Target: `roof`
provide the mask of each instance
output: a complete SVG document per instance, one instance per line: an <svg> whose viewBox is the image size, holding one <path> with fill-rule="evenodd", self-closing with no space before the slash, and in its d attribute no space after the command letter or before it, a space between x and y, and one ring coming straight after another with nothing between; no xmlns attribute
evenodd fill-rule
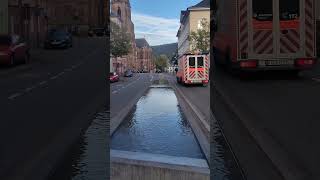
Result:
<svg viewBox="0 0 320 180"><path fill-rule="evenodd" d="M145 38L141 38L139 39L135 39L136 46L139 48L145 47L149 47L149 45Z"/></svg>
<svg viewBox="0 0 320 180"><path fill-rule="evenodd" d="M180 21L181 23L184 17L188 12L184 10L182 10L180 16Z"/></svg>
<svg viewBox="0 0 320 180"><path fill-rule="evenodd" d="M201 2L195 5L188 8L188 9L192 9L205 8L210 8L210 0L202 0Z"/></svg>

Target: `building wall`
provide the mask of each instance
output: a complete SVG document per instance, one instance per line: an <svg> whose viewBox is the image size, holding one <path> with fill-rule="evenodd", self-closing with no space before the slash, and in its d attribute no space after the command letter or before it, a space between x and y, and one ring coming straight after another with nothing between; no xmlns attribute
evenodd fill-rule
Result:
<svg viewBox="0 0 320 180"><path fill-rule="evenodd" d="M319 0L315 0L316 6L316 16L317 20L320 20L320 1Z"/></svg>
<svg viewBox="0 0 320 180"><path fill-rule="evenodd" d="M0 34L4 34L8 33L8 0L0 0Z"/></svg>
<svg viewBox="0 0 320 180"><path fill-rule="evenodd" d="M199 22L204 18L210 23L210 11L209 9L205 9L203 10L190 10L189 15L186 20L185 20L183 25L181 25L182 28L178 38L178 54L179 56L193 49L188 39L189 36L192 31L197 31Z"/></svg>
<svg viewBox="0 0 320 180"><path fill-rule="evenodd" d="M21 8L17 0L9 0L8 9L8 32L12 34L17 34L25 38L28 43L31 47L41 47L44 41L47 30L47 20L45 16L46 12L46 0L22 0L22 5Z"/></svg>
<svg viewBox="0 0 320 180"><path fill-rule="evenodd" d="M121 66L123 70L132 69L134 69L137 63L137 60L136 55L137 55L135 42L134 25L131 19L131 9L129 0L111 0L111 10L114 14L118 14L118 10L120 10L121 28L125 28L125 29L128 33L131 43L130 53L122 58L120 63L118 58L117 60L113 58L112 60L114 65L118 67L119 67L119 62ZM118 68L113 68L116 69L120 69ZM122 72L117 72L120 73Z"/></svg>
<svg viewBox="0 0 320 180"><path fill-rule="evenodd" d="M189 17L188 17L185 22L186 23L182 25L182 28L178 38L178 54L181 55L190 50L190 44L188 38L190 30L190 22Z"/></svg>
<svg viewBox="0 0 320 180"><path fill-rule="evenodd" d="M207 20L208 23L210 23L210 10L208 9L204 10L194 10L190 11L190 30L189 34L194 31L197 31L199 26L199 24L203 18L204 19ZM189 44L189 48L190 50L194 49L191 44Z"/></svg>
<svg viewBox="0 0 320 180"><path fill-rule="evenodd" d="M134 69L137 70L144 70L149 72L154 69L154 64L152 60L152 48L150 47L144 47L142 48L137 48L137 64L136 64Z"/></svg>

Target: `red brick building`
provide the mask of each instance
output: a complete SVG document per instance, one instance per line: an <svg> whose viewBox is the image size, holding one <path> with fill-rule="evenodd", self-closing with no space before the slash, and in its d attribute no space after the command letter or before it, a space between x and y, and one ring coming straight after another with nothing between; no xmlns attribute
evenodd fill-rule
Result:
<svg viewBox="0 0 320 180"><path fill-rule="evenodd" d="M25 38L29 44L33 47L41 46L45 38L47 30L47 18L46 14L47 0L8 0L8 32L11 34L17 34Z"/></svg>
<svg viewBox="0 0 320 180"><path fill-rule="evenodd" d="M72 29L77 28L82 34L86 34L89 27L103 27L105 24L104 9L107 2L104 0L48 0L48 22L50 27L60 27L68 29Z"/></svg>
<svg viewBox="0 0 320 180"><path fill-rule="evenodd" d="M153 61L152 49L146 40L147 39L141 38L141 39L137 39L135 40L137 53L137 57L136 70L143 71L141 70L149 72L155 69L155 65Z"/></svg>

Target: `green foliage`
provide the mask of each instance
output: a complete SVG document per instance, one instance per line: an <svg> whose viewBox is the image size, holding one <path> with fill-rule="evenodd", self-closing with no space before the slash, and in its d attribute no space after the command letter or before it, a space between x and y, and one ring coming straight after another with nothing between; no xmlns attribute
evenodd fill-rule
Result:
<svg viewBox="0 0 320 180"><path fill-rule="evenodd" d="M116 24L112 22L111 21L110 44L110 48L111 54L115 57L121 57L129 54L130 50L130 39L125 29L123 28L121 28Z"/></svg>
<svg viewBox="0 0 320 180"><path fill-rule="evenodd" d="M207 20L205 19L204 18L201 22L201 24L202 28L197 29L197 31L192 31L189 36L189 40L192 48L192 51L208 52L210 49L210 26Z"/></svg>
<svg viewBox="0 0 320 180"><path fill-rule="evenodd" d="M167 56L162 54L163 55L158 56L155 60L155 64L157 69L159 69L163 71L168 65L169 60Z"/></svg>

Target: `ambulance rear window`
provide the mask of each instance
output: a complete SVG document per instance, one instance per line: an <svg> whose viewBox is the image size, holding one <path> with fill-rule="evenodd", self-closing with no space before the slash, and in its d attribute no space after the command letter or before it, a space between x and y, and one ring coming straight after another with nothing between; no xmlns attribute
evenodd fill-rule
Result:
<svg viewBox="0 0 320 180"><path fill-rule="evenodd" d="M197 60L197 66L199 67L203 67L204 65L204 58L202 57L198 57Z"/></svg>
<svg viewBox="0 0 320 180"><path fill-rule="evenodd" d="M280 9L280 20L291 20L298 19L300 14L299 9L300 9L300 5L299 0L281 0L279 1Z"/></svg>
<svg viewBox="0 0 320 180"><path fill-rule="evenodd" d="M273 5L272 0L263 0L265 1L257 0L252 0L253 18L260 21L272 21L273 19Z"/></svg>
<svg viewBox="0 0 320 180"><path fill-rule="evenodd" d="M189 66L191 67L195 67L195 57L189 57Z"/></svg>

